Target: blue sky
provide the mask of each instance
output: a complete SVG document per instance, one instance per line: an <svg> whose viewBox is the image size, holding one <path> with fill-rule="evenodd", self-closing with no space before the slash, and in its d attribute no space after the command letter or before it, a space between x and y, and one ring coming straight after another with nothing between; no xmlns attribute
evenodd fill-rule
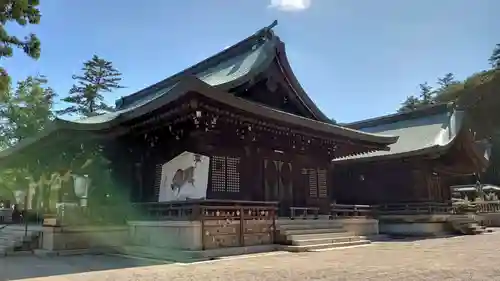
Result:
<svg viewBox="0 0 500 281"><path fill-rule="evenodd" d="M342 122L348 122L395 112L405 97L418 91L418 84L427 81L433 84L437 77L449 72L455 73L457 78L464 78L473 72L488 68L487 60L495 44L500 42L500 17L496 16L500 8L500 0L455 0L451 1L427 0L410 1L382 0L375 1L361 0L191 0L104 1L92 0L82 1L44 0L41 9L43 15L41 25L22 29L12 25L6 27L15 34L37 33L42 41L42 55L38 61L34 61L17 52L14 57L0 62L16 80L38 73L48 76L51 86L61 95L65 95L72 84L71 75L78 73L83 62L95 54L112 61L123 74L123 84L127 87L106 98L113 102L117 97L130 94L181 70L235 43L278 18L280 24L274 29L285 43L292 68L306 91L326 114Z"/></svg>

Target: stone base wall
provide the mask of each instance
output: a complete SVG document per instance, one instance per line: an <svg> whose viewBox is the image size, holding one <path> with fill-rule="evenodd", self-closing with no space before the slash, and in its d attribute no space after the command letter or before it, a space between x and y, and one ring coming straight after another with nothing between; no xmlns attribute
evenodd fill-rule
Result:
<svg viewBox="0 0 500 281"><path fill-rule="evenodd" d="M385 224L385 223L380 225L380 233L383 234L392 235L415 236L432 236L441 235L447 232L447 223L393 223Z"/></svg>
<svg viewBox="0 0 500 281"><path fill-rule="evenodd" d="M342 225L345 230L353 233L360 236L364 236L379 235L379 221L375 219L363 218L339 218L334 221L339 221Z"/></svg>
<svg viewBox="0 0 500 281"><path fill-rule="evenodd" d="M479 220L484 226L491 227L500 227L500 213L482 213L476 215L477 220Z"/></svg>
<svg viewBox="0 0 500 281"><path fill-rule="evenodd" d="M128 221L130 238L131 243L135 245L186 250L202 250L204 243L205 249L266 245L272 244L273 238L270 232L272 228L272 221L262 220L249 220L244 222L242 230L239 221L209 220L204 222L203 229L201 221Z"/></svg>
<svg viewBox="0 0 500 281"><path fill-rule="evenodd" d="M128 228L130 241L133 245L148 246L166 248L182 249L187 250L201 250L202 248L201 230L202 226L200 221L128 221Z"/></svg>
<svg viewBox="0 0 500 281"><path fill-rule="evenodd" d="M448 222L449 215L391 215L389 216L383 216L379 218L379 230L381 234L411 236L435 236L444 234L448 232Z"/></svg>
<svg viewBox="0 0 500 281"><path fill-rule="evenodd" d="M128 228L123 226L44 226L41 239L41 249L43 250L56 252L63 251L111 248L126 245L129 239Z"/></svg>

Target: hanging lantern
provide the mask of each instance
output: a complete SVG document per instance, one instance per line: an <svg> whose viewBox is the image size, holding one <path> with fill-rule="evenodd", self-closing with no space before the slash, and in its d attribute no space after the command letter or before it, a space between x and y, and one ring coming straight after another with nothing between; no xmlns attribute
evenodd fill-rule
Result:
<svg viewBox="0 0 500 281"><path fill-rule="evenodd" d="M87 204L88 191L90 186L91 180L87 175L82 176L74 175L73 174L74 186L74 190L75 194L81 201L81 206L86 206Z"/></svg>

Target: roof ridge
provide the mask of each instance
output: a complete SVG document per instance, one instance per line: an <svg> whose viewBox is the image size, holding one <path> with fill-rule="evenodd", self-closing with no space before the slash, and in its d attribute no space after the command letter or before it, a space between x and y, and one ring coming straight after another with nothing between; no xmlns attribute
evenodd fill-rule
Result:
<svg viewBox="0 0 500 281"><path fill-rule="evenodd" d="M140 90L127 96L123 96L115 101L116 108L119 109L127 102L133 102L134 99L140 98L146 95L150 92L166 86L184 75L191 75L209 68L224 60L229 56L234 54L238 54L240 49L254 45L263 38L270 39L274 38L276 34L271 30L279 23L275 19L271 24L258 30L258 31L244 39L225 49L189 67L166 78L161 81Z"/></svg>
<svg viewBox="0 0 500 281"><path fill-rule="evenodd" d="M455 108L455 103L451 102L444 102L425 106L411 111L405 112L400 112L377 117L362 120L349 123L343 123L340 125L350 128L355 129L359 129L368 127L372 127L384 124L394 123L400 121L406 120L415 119L428 115L432 115L440 113L445 111L449 111Z"/></svg>

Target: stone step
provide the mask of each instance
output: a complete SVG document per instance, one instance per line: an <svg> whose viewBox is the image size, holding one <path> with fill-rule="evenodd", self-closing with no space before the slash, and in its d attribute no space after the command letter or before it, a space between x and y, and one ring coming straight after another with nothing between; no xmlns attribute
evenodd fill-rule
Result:
<svg viewBox="0 0 500 281"><path fill-rule="evenodd" d="M319 238L303 240L294 240L292 241L292 245L301 246L312 246L316 245L335 244L353 242L359 242L357 241L367 240L366 237L358 236L343 236L345 237L324 238Z"/></svg>
<svg viewBox="0 0 500 281"><path fill-rule="evenodd" d="M275 222L277 226L294 225L302 225L306 224L313 225L327 224L332 225L341 225L341 223L336 220L323 219L315 220L295 220L283 219L279 219Z"/></svg>
<svg viewBox="0 0 500 281"><path fill-rule="evenodd" d="M371 241L367 240L361 240L357 241L348 242L332 243L321 244L309 245L291 245L283 246L283 250L293 252L299 252L316 251L332 249L339 248L357 246L366 245L371 244Z"/></svg>
<svg viewBox="0 0 500 281"><path fill-rule="evenodd" d="M335 229L343 229L342 225L334 224L323 223L321 224L305 224L285 225L281 225L277 226L278 229L283 230L293 230L312 229L330 229L328 228Z"/></svg>
<svg viewBox="0 0 500 281"><path fill-rule="evenodd" d="M340 232L334 232L310 234L303 234L287 235L287 239L291 241L292 240L306 240L313 239L330 238L343 237L356 236L355 234L351 232L342 231Z"/></svg>
<svg viewBox="0 0 500 281"><path fill-rule="evenodd" d="M288 236L291 235L315 234L332 233L344 233L345 231L344 229L334 228L310 228L312 229L307 229L287 230L279 230L280 234Z"/></svg>

